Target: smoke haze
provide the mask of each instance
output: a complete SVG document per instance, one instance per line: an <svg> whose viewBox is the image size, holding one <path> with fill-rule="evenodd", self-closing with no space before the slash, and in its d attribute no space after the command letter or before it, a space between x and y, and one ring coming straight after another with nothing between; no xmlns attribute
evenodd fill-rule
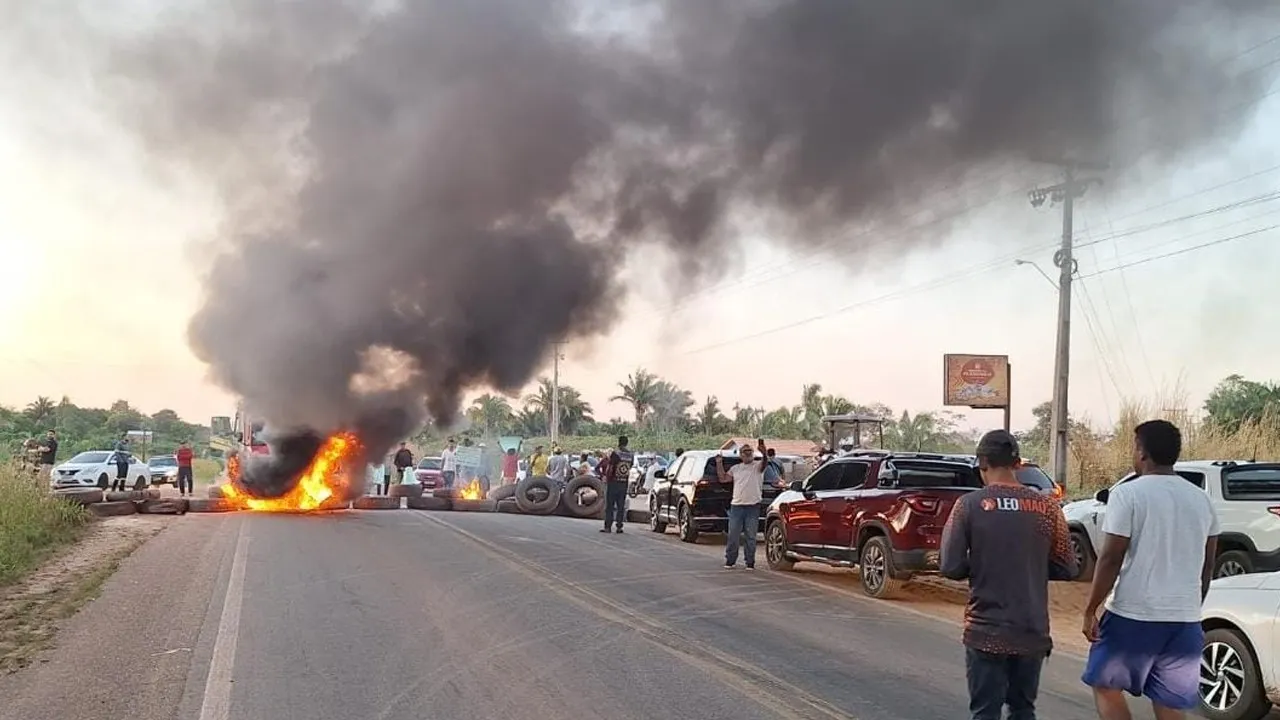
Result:
<svg viewBox="0 0 1280 720"><path fill-rule="evenodd" d="M1187 0L688 0L573 3L554 0L410 0L373 9L339 0L241 0L167 14L144 34L114 44L112 71L122 109L157 156L191 164L216 179L228 207L222 250L206 279L206 301L190 325L190 343L220 383L279 428L358 429L376 453L412 430L426 411L441 423L452 420L467 389L479 386L516 391L539 369L552 342L607 331L625 293L616 276L636 243L661 243L682 254L693 271L711 266L731 242L737 218L772 218L787 227L780 242L817 243L852 225L893 225L900 212L927 207L931 194L985 168L1065 153L1113 163L1147 149L1166 162L1232 134L1247 118L1266 73L1239 74L1229 61L1249 43L1243 32L1275 36L1280 20L1269 2ZM906 253L932 240L900 233L883 252Z"/></svg>

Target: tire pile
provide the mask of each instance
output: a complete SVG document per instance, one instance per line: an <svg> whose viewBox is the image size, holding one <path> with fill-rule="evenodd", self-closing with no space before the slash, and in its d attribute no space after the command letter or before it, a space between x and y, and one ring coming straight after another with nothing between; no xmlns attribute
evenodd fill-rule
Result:
<svg viewBox="0 0 1280 720"><path fill-rule="evenodd" d="M492 488L485 499L466 499L458 497L456 488L438 488L431 495L407 498L406 504L409 509L437 511L476 512L495 512L532 515L558 515L581 518L602 518L604 503L604 487L602 481L594 477L574 477L561 489L560 484L546 477L531 477L512 485L503 485Z"/></svg>
<svg viewBox="0 0 1280 720"><path fill-rule="evenodd" d="M93 516L101 518L122 516L136 514L167 514L180 515L190 511L189 500L182 498L162 498L158 489L152 489L125 491L104 491L100 489L78 489L55 491L54 496L69 502L84 506Z"/></svg>

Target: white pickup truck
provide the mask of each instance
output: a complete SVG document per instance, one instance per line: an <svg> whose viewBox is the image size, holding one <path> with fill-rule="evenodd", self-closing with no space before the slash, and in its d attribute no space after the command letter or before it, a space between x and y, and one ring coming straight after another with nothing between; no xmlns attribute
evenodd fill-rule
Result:
<svg viewBox="0 0 1280 720"><path fill-rule="evenodd" d="M1213 573L1215 578L1261 571L1280 571L1280 464L1242 461L1186 461L1175 464L1175 472L1207 492L1217 515L1221 531ZM1064 504L1063 511L1071 531L1072 543L1080 569L1079 581L1091 581L1097 551L1101 546L1103 534L1101 528L1111 487L1098 491L1094 498ZM1112 488L1135 478L1131 473L1119 481Z"/></svg>

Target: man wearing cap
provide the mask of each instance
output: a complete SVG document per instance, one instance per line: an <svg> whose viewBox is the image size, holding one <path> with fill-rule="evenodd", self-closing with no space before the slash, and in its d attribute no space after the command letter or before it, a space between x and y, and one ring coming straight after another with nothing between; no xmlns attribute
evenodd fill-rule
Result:
<svg viewBox="0 0 1280 720"><path fill-rule="evenodd" d="M1057 504L1034 489L1023 486L1015 474L1021 458L1017 441L1008 431L998 430L984 434L977 447L977 470L985 487L962 497L954 506L944 529L941 550L941 575L954 580L968 579L970 587L963 632L971 717L975 720L1000 720L1005 705L1009 705L1009 720L1033 720L1042 664L1053 647L1049 631L1048 581L1073 579L1077 571L1066 520Z"/></svg>

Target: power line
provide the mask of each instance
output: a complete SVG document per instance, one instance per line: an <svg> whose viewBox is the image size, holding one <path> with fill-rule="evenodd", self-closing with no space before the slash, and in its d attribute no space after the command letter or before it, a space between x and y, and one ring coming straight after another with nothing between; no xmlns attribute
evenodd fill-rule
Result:
<svg viewBox="0 0 1280 720"><path fill-rule="evenodd" d="M1243 233L1188 247L1162 254L1148 257L1100 270L1081 276L1081 279L1090 278L1168 258L1178 256L1199 250L1232 242L1251 237L1273 230L1280 229L1280 223L1270 226Z"/></svg>

